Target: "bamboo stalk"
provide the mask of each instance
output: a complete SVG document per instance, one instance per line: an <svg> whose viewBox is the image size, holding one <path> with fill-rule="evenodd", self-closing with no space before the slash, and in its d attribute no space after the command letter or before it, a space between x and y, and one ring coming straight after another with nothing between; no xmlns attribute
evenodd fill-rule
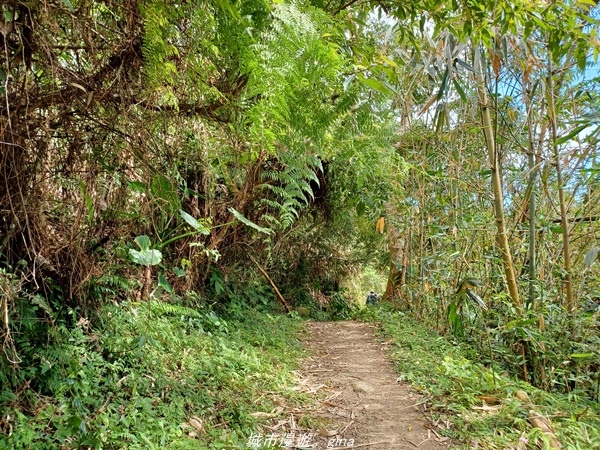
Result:
<svg viewBox="0 0 600 450"><path fill-rule="evenodd" d="M522 391L517 391L515 395L523 404L527 408L529 409L528 414L528 418L530 422L534 427L538 428L549 438L550 448L555 449L559 449L563 447L557 438L553 430L551 420L541 415L531 408L532 406L529 398L526 392Z"/></svg>
<svg viewBox="0 0 600 450"><path fill-rule="evenodd" d="M564 193L563 179L558 146L556 143L557 137L557 130L556 113L554 99L554 85L552 69L552 56L550 53L548 61L548 111L550 119L551 139L551 144L553 156L556 168L560 213L563 241L563 261L565 273L564 283L566 298L565 306L569 312L575 311L575 302L573 297L571 267L569 222L567 218L567 214Z"/></svg>
<svg viewBox="0 0 600 450"><path fill-rule="evenodd" d="M486 90L486 83L481 58L479 56L477 67L478 80L477 85L477 90L480 106L482 118L482 123L484 131L488 153L492 182L492 189L494 197L493 206L497 230L496 241L501 254L505 273L508 290L514 306L521 315L522 311L522 304L518 289L511 252L507 236L503 203L503 191L500 173L500 166L498 158L494 132L494 128L490 113L490 106Z"/></svg>
<svg viewBox="0 0 600 450"><path fill-rule="evenodd" d="M529 181L529 232L528 245L529 263L528 267L529 281L529 296L528 301L530 305L534 305L535 299L535 285L537 273L536 231L536 188L537 168L535 160L535 154L533 130L532 103L535 88L531 87L532 91L528 93L525 85L528 132L528 159Z"/></svg>

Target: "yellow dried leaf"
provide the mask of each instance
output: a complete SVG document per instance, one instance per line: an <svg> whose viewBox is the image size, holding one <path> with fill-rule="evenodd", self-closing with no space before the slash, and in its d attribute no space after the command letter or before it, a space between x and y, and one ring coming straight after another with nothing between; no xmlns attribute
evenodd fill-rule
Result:
<svg viewBox="0 0 600 450"><path fill-rule="evenodd" d="M496 77L498 77L500 73L501 65L501 60L498 54L494 54L492 64L494 73Z"/></svg>
<svg viewBox="0 0 600 450"><path fill-rule="evenodd" d="M195 416L190 419L189 420L189 424L198 431L201 432L203 431L203 420Z"/></svg>
<svg viewBox="0 0 600 450"><path fill-rule="evenodd" d="M385 221L384 217L380 217L376 223L376 231L380 232L382 235L384 231Z"/></svg>
<svg viewBox="0 0 600 450"><path fill-rule="evenodd" d="M332 430L320 429L318 432L320 436L327 437L329 437L334 436L338 434L338 431L336 430Z"/></svg>
<svg viewBox="0 0 600 450"><path fill-rule="evenodd" d="M255 418L271 418L276 417L276 414L269 413L263 412L254 412L249 415Z"/></svg>

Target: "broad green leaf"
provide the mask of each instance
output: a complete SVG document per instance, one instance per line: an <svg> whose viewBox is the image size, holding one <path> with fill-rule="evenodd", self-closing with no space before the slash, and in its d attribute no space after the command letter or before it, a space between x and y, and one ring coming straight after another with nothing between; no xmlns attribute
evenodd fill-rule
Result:
<svg viewBox="0 0 600 450"><path fill-rule="evenodd" d="M162 259L162 255L160 251L155 249L149 249L138 251L133 249L129 249L129 254L132 261L138 264L145 266L152 266L160 264Z"/></svg>
<svg viewBox="0 0 600 450"><path fill-rule="evenodd" d="M227 208L234 216L237 219L246 225L251 227L262 233L269 234L274 234L274 231L272 229L264 228L260 226L249 220L244 216L232 207Z"/></svg>
<svg viewBox="0 0 600 450"><path fill-rule="evenodd" d="M86 187L85 183L82 181L80 184L81 191L84 198L85 204L87 211L87 221L88 225L92 226L95 213L95 208L94 203L92 198L89 194Z"/></svg>
<svg viewBox="0 0 600 450"><path fill-rule="evenodd" d="M166 292L171 293L173 292L173 290L170 284L161 272L161 274L159 275L158 282L158 283Z"/></svg>
<svg viewBox="0 0 600 450"><path fill-rule="evenodd" d="M151 242L148 236L146 235L140 235L135 238L135 241L142 251L147 250L150 248Z"/></svg>
<svg viewBox="0 0 600 450"><path fill-rule="evenodd" d="M191 226L202 234L207 235L211 234L210 233L210 229L201 223L196 219L192 216L186 212L182 210L179 210L180 214L185 221Z"/></svg>
<svg viewBox="0 0 600 450"><path fill-rule="evenodd" d="M173 271L177 277L182 277L186 275L186 270L182 268L178 267L173 267Z"/></svg>
<svg viewBox="0 0 600 450"><path fill-rule="evenodd" d="M364 202L363 201L359 201L356 206L356 212L358 216L360 216L364 215L366 208L366 206Z"/></svg>
<svg viewBox="0 0 600 450"><path fill-rule="evenodd" d="M157 199L163 200L166 203L174 210L178 210L180 207L180 200L177 191L176 187L162 174L157 174L152 180L150 187L151 192L153 196Z"/></svg>
<svg viewBox="0 0 600 450"><path fill-rule="evenodd" d="M129 181L127 187L131 190L142 193L146 192L148 186L144 183L136 181Z"/></svg>

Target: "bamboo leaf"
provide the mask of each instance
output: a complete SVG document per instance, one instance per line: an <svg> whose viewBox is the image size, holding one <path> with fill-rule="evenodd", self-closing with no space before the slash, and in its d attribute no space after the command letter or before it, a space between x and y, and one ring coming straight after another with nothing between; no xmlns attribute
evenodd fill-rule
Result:
<svg viewBox="0 0 600 450"><path fill-rule="evenodd" d="M238 21L242 21L242 18L238 10L233 6L229 0L216 0L216 2L221 9L225 12L230 14L232 17Z"/></svg>
<svg viewBox="0 0 600 450"><path fill-rule="evenodd" d="M455 80L453 80L453 82L454 86L462 101L465 102L467 101L467 98L465 93L463 89L460 84Z"/></svg>
<svg viewBox="0 0 600 450"><path fill-rule="evenodd" d="M556 140L555 145L560 145L568 141L578 134L588 126L587 124L582 124L584 125L580 125L574 129L566 135Z"/></svg>
<svg viewBox="0 0 600 450"><path fill-rule="evenodd" d="M584 261L584 268L587 269L590 267L597 258L599 250L600 250L598 247L593 247L588 250L588 251L585 256Z"/></svg>
<svg viewBox="0 0 600 450"><path fill-rule="evenodd" d="M593 357L596 355L593 353L574 353L568 356L570 356L570 358L588 358Z"/></svg>
<svg viewBox="0 0 600 450"><path fill-rule="evenodd" d="M390 95L391 93L390 89L381 82L379 80L372 78L367 78L360 76L359 78L360 82L369 87L381 93L386 95Z"/></svg>
<svg viewBox="0 0 600 450"><path fill-rule="evenodd" d="M439 100L443 97L446 92L447 88L447 82L449 77L449 73L450 71L448 66L447 66L444 73L440 86L440 88L436 97L437 100Z"/></svg>
<svg viewBox="0 0 600 450"><path fill-rule="evenodd" d="M421 115L427 111L436 101L437 100L436 95L432 95L421 109L418 114L419 115Z"/></svg>
<svg viewBox="0 0 600 450"><path fill-rule="evenodd" d="M469 71L475 73L475 71L474 67L464 61L460 59L455 59L456 63L458 64Z"/></svg>
<svg viewBox="0 0 600 450"><path fill-rule="evenodd" d="M343 83L343 90L346 91L347 91L349 86L356 77L356 74L352 74L345 79Z"/></svg>
<svg viewBox="0 0 600 450"><path fill-rule="evenodd" d="M466 291L467 296L472 300L479 306L484 310L488 309L485 303L477 293L472 290L467 288Z"/></svg>

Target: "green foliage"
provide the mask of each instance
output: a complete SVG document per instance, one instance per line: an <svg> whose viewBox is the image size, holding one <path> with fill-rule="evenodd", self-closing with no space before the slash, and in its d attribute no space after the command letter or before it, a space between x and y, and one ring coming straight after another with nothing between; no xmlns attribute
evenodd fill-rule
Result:
<svg viewBox="0 0 600 450"><path fill-rule="evenodd" d="M361 270L351 274L343 280L342 285L349 298L353 299L356 304L365 304L367 294L372 290L379 294L385 293L385 291L387 280L387 274L385 274L378 268L369 265L361 267Z"/></svg>
<svg viewBox="0 0 600 450"><path fill-rule="evenodd" d="M206 235L210 235L210 220L204 220L200 221L195 218L183 210L179 210L180 214L183 219L193 228L201 234Z"/></svg>
<svg viewBox="0 0 600 450"><path fill-rule="evenodd" d="M332 320L346 320L350 318L357 309L358 305L350 300L341 292L334 293L329 301L328 307L328 311Z"/></svg>
<svg viewBox="0 0 600 450"><path fill-rule="evenodd" d="M267 234L272 234L273 230L261 227L253 222L249 220L240 213L233 208L231 206L228 210L232 213L235 218L246 225L262 233Z"/></svg>
<svg viewBox="0 0 600 450"><path fill-rule="evenodd" d="M462 444L462 448L470 448L473 442L488 449L504 449L516 443L522 435L532 445L542 445L547 438L528 424L527 409L513 396L518 389L528 392L539 413L550 417L559 440L568 449L596 448L600 443L600 425L597 403L582 398L544 392L524 382L507 376L492 365L484 365L475 361L480 357L467 346L453 342L428 330L404 313L394 311L385 303L380 306L361 311L358 315L366 320L377 320L382 322L382 333L385 338L394 340L389 349L402 379L408 381L426 395L434 416L439 416L451 424L444 433Z"/></svg>
<svg viewBox="0 0 600 450"><path fill-rule="evenodd" d="M291 158L282 155L285 166L283 170L269 170L262 173L263 178L270 181L264 185L266 189L272 192L277 200L272 200L268 198L263 199L263 203L277 211L279 219L269 218L279 223L283 229L290 227L300 216L300 212L301 208L309 203L309 197L314 200L314 196L313 191L309 183L313 182L318 185L319 182L317 174L317 170L322 170L321 160L317 156L308 155L304 158L295 157Z"/></svg>
<svg viewBox="0 0 600 450"><path fill-rule="evenodd" d="M170 26L180 13L181 8L176 8L163 1L150 1L143 4L142 12L145 28L143 43L143 52L145 60L145 67L146 75L152 88L173 84L178 74L177 68L172 59L180 54L175 44L178 37L178 32ZM162 97L167 101L174 101L165 95Z"/></svg>
<svg viewBox="0 0 600 450"><path fill-rule="evenodd" d="M481 310L488 310L482 299L470 288L473 286L480 286L484 285L477 279L468 278L462 282L454 296L452 301L448 305L446 313L448 322L455 336L464 337L464 331L465 327L464 320L464 315L469 315L468 307L471 303ZM463 309L468 310L463 314Z"/></svg>
<svg viewBox="0 0 600 450"><path fill-rule="evenodd" d="M134 249L130 249L129 253L131 260L137 264L148 266L159 265L162 259L162 255L160 251L155 249L150 249L151 243L149 237L145 235L136 236L135 240L136 244L140 247L140 252Z"/></svg>
<svg viewBox="0 0 600 450"><path fill-rule="evenodd" d="M64 0L58 2L12 1L2 6L5 65L0 71L0 89L5 100L0 108L0 186L0 291L4 356L0 368L3 401L17 407L18 445L112 447L149 448L197 446L178 424L192 414L207 413L206 445L239 447L249 426L249 398L232 396L251 372L262 373L256 352L234 336L246 327L247 305L264 312L274 309L271 288L256 282L242 259L248 251L259 256L286 297L322 319L378 314L372 310L353 312L352 302L373 286L344 292L343 281L368 264L372 272L396 267L403 270L402 308L442 330L444 310L483 363L517 373L546 388L569 392L573 399L597 396L598 340L596 306L600 282L595 273L595 221L598 196L596 145L597 80L575 85L571 66L585 67L586 55L597 40L596 23L584 3L466 2L364 2L199 1L87 2ZM518 316L503 294L503 277L491 238L488 186L490 172L478 123L469 50L484 46L475 55L488 58L496 133L517 265L526 266L523 205L527 197L540 200L538 236L546 278L535 285L528 310ZM562 162L541 148L550 140L561 147L572 177L563 184L572 190L574 256L582 308L575 313L559 308L562 278L553 194L559 186L552 166ZM488 390L486 370L455 356L443 365L447 377ZM489 312L475 311L466 299L478 301L472 290L452 302L450 296L466 271L481 278ZM556 78L557 114L565 130L554 140L543 134L551 114L546 110L548 75ZM139 287L145 295L154 265L160 288L149 303L105 306L128 298ZM539 160L541 189L524 185L523 149ZM277 340L269 319L246 337L269 349ZM214 310L192 308L199 297L214 303ZM235 430L218 430L219 420L239 424ZM389 241L374 226L384 216ZM124 261L146 266L147 280L138 281L139 268ZM461 392L460 404L468 409L473 395ZM80 317L97 314L101 324L81 322ZM525 97L531 93L536 109L527 111ZM191 289L199 292L180 300L176 295ZM126 246L133 235L139 250Z"/></svg>
<svg viewBox="0 0 600 450"><path fill-rule="evenodd" d="M292 394L287 388L298 349L294 337L300 321L282 316L273 316L246 309L234 319L224 319L204 307L191 308L176 304L153 301L147 303L127 303L103 308L96 320L99 325L93 328L84 318L72 329L61 326L52 330L52 340L40 356L40 364L28 368L25 376L47 386L46 396L35 401L35 417L24 411L12 409L6 401L22 401L2 383L0 417L10 416L11 436L0 435L0 447L18 449L72 448L189 449L245 448L245 440L258 423L251 413L271 410L273 406L265 392L290 398ZM192 419L202 424L202 430L193 427Z"/></svg>

